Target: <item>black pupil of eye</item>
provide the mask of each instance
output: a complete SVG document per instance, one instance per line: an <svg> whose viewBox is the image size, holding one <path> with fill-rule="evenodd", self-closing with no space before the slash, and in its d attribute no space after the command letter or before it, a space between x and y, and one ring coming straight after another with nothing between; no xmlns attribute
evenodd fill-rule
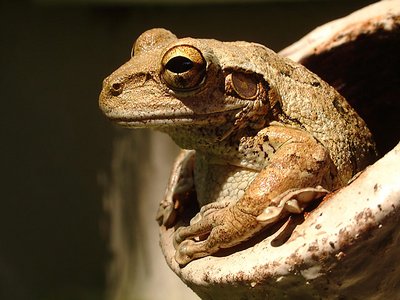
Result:
<svg viewBox="0 0 400 300"><path fill-rule="evenodd" d="M185 57L181 56L177 56L169 60L165 67L170 71L174 73L183 73L190 70L193 66L194 65L192 61L189 59Z"/></svg>

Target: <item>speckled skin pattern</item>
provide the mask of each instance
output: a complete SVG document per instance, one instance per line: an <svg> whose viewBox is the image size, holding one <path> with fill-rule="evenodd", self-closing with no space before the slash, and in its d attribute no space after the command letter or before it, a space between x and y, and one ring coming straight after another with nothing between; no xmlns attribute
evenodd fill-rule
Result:
<svg viewBox="0 0 400 300"><path fill-rule="evenodd" d="M340 94L314 74L302 66L280 56L262 45L245 42L226 42L190 38L178 39L171 33L163 29L155 29L144 32L136 41L132 58L125 64L104 80L103 88L100 98L100 106L107 117L121 125L129 127L149 127L165 132L183 149L192 149L196 151L183 150L175 164L165 198L161 202L158 217L161 224L170 226L175 223L176 212L181 204L186 191L194 189L201 209L188 227L179 227L174 236L177 262L183 266L192 260L212 254L220 249L234 246L256 234L266 226L294 212L300 214L312 199L346 184L351 177L375 159L376 154L371 135L365 124Z"/></svg>

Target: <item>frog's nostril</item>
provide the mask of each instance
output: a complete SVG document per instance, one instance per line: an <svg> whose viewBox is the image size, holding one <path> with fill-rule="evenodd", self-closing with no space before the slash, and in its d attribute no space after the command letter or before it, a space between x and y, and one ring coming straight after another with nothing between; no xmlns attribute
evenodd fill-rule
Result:
<svg viewBox="0 0 400 300"><path fill-rule="evenodd" d="M111 87L110 89L111 93L113 96L117 96L121 94L123 90L123 86L124 87L123 83L119 83L117 82L112 84L111 83Z"/></svg>

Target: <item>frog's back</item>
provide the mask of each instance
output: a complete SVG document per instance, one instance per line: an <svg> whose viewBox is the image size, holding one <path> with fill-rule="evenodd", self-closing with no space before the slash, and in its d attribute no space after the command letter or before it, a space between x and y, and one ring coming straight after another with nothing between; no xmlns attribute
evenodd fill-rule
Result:
<svg viewBox="0 0 400 300"><path fill-rule="evenodd" d="M328 149L332 159L337 167L342 184L346 183L353 175L362 170L376 159L376 151L372 136L365 123L343 97L332 87L316 75L304 67L287 59L283 58L279 60L274 60L272 64L268 64L269 72L279 72L282 76L271 76L280 79L273 82L282 98L281 102L283 114L283 120L308 131Z"/></svg>

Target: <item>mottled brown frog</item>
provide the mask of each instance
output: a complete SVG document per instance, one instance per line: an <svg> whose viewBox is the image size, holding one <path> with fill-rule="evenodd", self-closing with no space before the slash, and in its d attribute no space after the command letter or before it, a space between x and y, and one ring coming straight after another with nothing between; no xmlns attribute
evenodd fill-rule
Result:
<svg viewBox="0 0 400 300"><path fill-rule="evenodd" d="M210 255L222 248L229 248L251 238L268 225L276 222L292 213L302 213L311 201L345 185L352 177L376 158L375 148L370 132L363 121L336 90L304 67L259 44L246 42L222 42L210 39L179 38L163 28L145 31L136 41L131 59L105 79L100 97L100 107L107 117L120 125L133 128L144 127L156 129L166 133L183 149L174 166L165 198L161 201L158 219L161 225L170 226L174 224L177 210L183 201L182 197L194 188L201 209L188 226L178 228L173 237L176 248L176 261L183 266L194 259Z"/></svg>

